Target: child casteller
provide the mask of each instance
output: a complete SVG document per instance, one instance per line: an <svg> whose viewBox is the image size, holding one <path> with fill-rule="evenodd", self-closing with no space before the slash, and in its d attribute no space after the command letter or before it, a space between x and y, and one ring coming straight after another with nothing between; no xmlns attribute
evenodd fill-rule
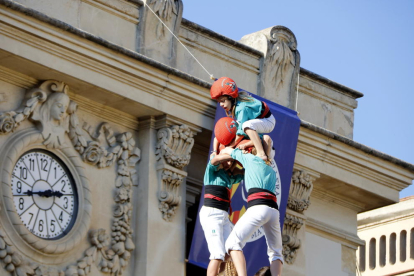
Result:
<svg viewBox="0 0 414 276"><path fill-rule="evenodd" d="M253 143L257 151L257 156L267 162L272 146L265 142L263 147L259 134L269 133L274 129L276 122L275 118L271 113L266 103L255 99L244 91L240 91L234 81L227 77L221 77L213 83L210 91L212 99L216 100L226 112L227 116L234 118L238 124L237 135L235 141L228 146L233 147L236 145L247 135ZM219 146L217 140L214 141L214 151L217 152Z"/></svg>

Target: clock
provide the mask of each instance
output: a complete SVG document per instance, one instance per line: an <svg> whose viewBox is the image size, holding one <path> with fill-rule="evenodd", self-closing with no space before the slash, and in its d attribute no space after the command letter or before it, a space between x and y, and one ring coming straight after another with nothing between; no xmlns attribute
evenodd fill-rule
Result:
<svg viewBox="0 0 414 276"><path fill-rule="evenodd" d="M78 196L76 184L69 170L63 162L54 154L49 151L41 149L32 149L22 154L18 159L14 166L12 171L10 187L15 209L23 225L34 235L45 240L52 240L64 237L72 228L76 220L78 208Z"/></svg>

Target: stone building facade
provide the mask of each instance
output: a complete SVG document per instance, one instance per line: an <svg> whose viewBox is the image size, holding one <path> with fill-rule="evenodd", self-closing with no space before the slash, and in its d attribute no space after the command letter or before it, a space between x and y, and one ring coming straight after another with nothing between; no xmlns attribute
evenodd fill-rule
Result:
<svg viewBox="0 0 414 276"><path fill-rule="evenodd" d="M364 244L358 248L358 254L359 270L362 275L414 275L414 196L405 198L401 199L399 203L394 204L377 209L365 212L358 215L358 236L363 240Z"/></svg>
<svg viewBox="0 0 414 276"><path fill-rule="evenodd" d="M2 180L0 194L0 275L196 275L186 263L186 242L192 235L190 224L194 221L194 209L200 197L216 105L209 97L211 81L206 73L171 36L148 9L148 4L200 61L217 76L233 76L240 87L300 112L301 126L283 235L285 260L284 275L356 275L356 250L363 242L357 235L357 213L398 202L399 191L408 186L414 177L414 166L353 141L354 110L361 93L334 82L300 67L300 56L295 35L286 27L276 26L247 35L237 42L182 18L183 0L60 0L56 1L0 0L0 167Z"/></svg>

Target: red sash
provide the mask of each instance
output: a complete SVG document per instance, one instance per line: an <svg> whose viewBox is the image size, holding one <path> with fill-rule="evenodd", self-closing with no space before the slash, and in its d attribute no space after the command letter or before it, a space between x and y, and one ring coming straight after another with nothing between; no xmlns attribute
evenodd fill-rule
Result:
<svg viewBox="0 0 414 276"><path fill-rule="evenodd" d="M275 202L276 202L276 196L270 193L264 192L257 192L259 193L255 193L248 196L247 201L249 202L256 199L269 199Z"/></svg>
<svg viewBox="0 0 414 276"><path fill-rule="evenodd" d="M262 104L263 104L265 108L261 114L258 118L265 118L265 117L270 110L267 104L263 101L262 100Z"/></svg>
<svg viewBox="0 0 414 276"><path fill-rule="evenodd" d="M229 215L233 214L232 213L231 201L230 197L231 199L231 193L230 189L226 188L228 197L229 198L228 200L226 199L221 198L216 196L212 194L206 194L205 193L204 198L213 199L219 201L228 202L229 204Z"/></svg>

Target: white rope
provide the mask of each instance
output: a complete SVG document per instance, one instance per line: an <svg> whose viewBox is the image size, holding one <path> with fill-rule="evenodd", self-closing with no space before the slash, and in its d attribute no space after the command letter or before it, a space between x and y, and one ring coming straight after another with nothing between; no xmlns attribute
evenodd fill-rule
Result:
<svg viewBox="0 0 414 276"><path fill-rule="evenodd" d="M208 71L198 60L189 50L178 38L167 26L161 19L149 6L146 2L145 0L144 2L145 6L149 7L148 8L158 19L168 30L177 40L187 51L197 62L207 73L209 75L210 79L215 80L214 76L208 72Z"/></svg>

